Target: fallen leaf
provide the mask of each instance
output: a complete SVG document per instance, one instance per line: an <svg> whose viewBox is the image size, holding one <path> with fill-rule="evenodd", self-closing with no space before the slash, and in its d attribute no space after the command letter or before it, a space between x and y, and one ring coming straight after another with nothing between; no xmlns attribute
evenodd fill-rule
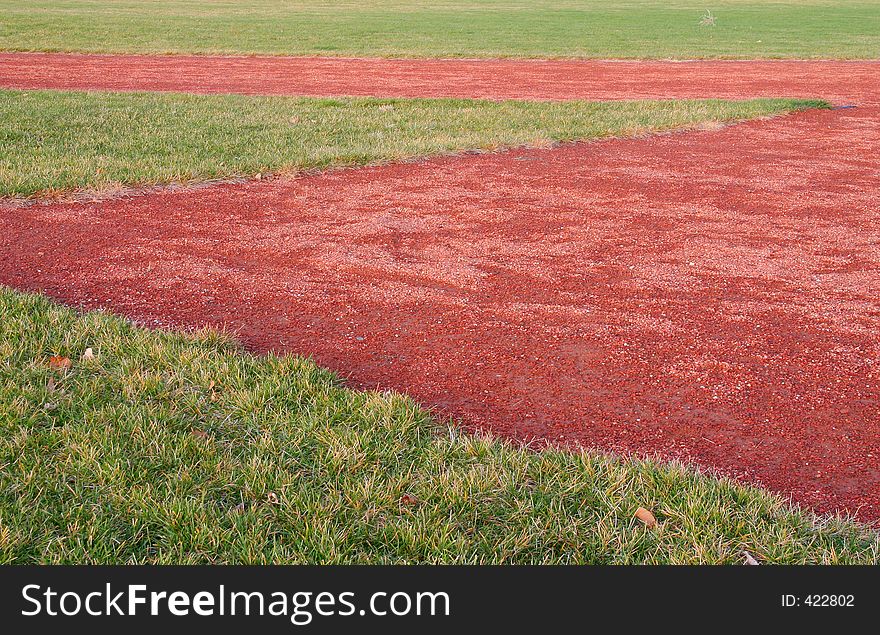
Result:
<svg viewBox="0 0 880 635"><path fill-rule="evenodd" d="M86 348L86 349L81 357L85 360L89 360L94 358L95 356L92 348Z"/></svg>
<svg viewBox="0 0 880 635"><path fill-rule="evenodd" d="M403 494L400 499L400 503L403 505L417 505L420 501L416 498L408 494Z"/></svg>
<svg viewBox="0 0 880 635"><path fill-rule="evenodd" d="M646 527L651 528L655 527L657 523L656 519L652 512L640 506L636 511L635 516L639 521L643 523Z"/></svg>
<svg viewBox="0 0 880 635"><path fill-rule="evenodd" d="M193 437L194 436L195 436L202 439L206 439L208 438L208 434L201 430L196 429L192 430Z"/></svg>
<svg viewBox="0 0 880 635"><path fill-rule="evenodd" d="M760 563L747 551L743 551L745 558L745 565L758 566Z"/></svg>
<svg viewBox="0 0 880 635"><path fill-rule="evenodd" d="M56 355L49 358L49 364L50 368L57 369L68 369L71 367L72 363L70 359L66 357Z"/></svg>

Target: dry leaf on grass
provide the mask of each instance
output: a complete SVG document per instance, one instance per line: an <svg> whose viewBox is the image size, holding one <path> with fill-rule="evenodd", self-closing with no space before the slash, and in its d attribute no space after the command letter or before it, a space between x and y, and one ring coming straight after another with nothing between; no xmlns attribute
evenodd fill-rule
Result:
<svg viewBox="0 0 880 635"><path fill-rule="evenodd" d="M646 527L651 528L655 527L657 523L656 519L652 512L640 506L636 511L635 516L639 521L643 523Z"/></svg>
<svg viewBox="0 0 880 635"><path fill-rule="evenodd" d="M82 356L83 359L86 360L94 359L95 356L92 348L86 348Z"/></svg>
<svg viewBox="0 0 880 635"><path fill-rule="evenodd" d="M53 369L68 369L71 367L72 363L70 359L65 356L51 356L49 360L49 367Z"/></svg>
<svg viewBox="0 0 880 635"><path fill-rule="evenodd" d="M760 564L748 551L743 551L745 558L745 565L756 566Z"/></svg>
<svg viewBox="0 0 880 635"><path fill-rule="evenodd" d="M192 430L193 437L194 436L195 436L202 439L206 439L208 438L208 434L201 430L196 429Z"/></svg>

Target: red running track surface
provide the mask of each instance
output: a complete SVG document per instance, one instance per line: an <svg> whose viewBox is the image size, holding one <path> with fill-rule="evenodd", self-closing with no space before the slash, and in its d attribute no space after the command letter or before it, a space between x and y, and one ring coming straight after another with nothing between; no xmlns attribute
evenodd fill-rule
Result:
<svg viewBox="0 0 880 635"><path fill-rule="evenodd" d="M503 99L627 99L662 98L820 97L842 103L880 94L880 61L851 62L841 61L707 61L691 62L627 61L367 59L283 57L95 55L51 53L0 53L0 87L30 89L132 90L329 96L352 95L390 97L449 97Z"/></svg>
<svg viewBox="0 0 880 635"><path fill-rule="evenodd" d="M877 83L858 84L857 70L814 92L858 103L857 108L806 113L704 131L436 159L299 177L175 190L91 202L0 205L0 282L88 308L103 307L153 326L221 325L235 329L252 349L302 353L348 377L355 386L399 389L473 427L521 440L594 446L602 450L678 457L770 488L823 511L845 509L868 521L880 518L880 177L880 113ZM798 94L811 86L775 77L780 94ZM688 83L670 69L669 84Z"/></svg>

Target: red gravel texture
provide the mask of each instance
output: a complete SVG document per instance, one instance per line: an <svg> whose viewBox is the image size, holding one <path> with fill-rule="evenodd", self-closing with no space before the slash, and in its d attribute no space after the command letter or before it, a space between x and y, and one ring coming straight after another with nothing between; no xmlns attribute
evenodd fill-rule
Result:
<svg viewBox="0 0 880 635"><path fill-rule="evenodd" d="M711 97L821 97L843 103L863 96L868 90L878 93L880 62L784 61L745 62L729 61L673 62L651 61L584 61L413 59L362 59L306 57L97 55L48 53L0 53L0 85L6 88L177 91L203 93L279 94L325 96L351 95L390 97L448 97L505 99L617 99Z"/></svg>
<svg viewBox="0 0 880 635"><path fill-rule="evenodd" d="M677 457L773 489L821 511L846 510L865 520L880 520L880 132L879 83L866 81L856 63L851 73L804 83L774 70L764 83L780 94L810 93L856 101L858 108L809 112L711 130L452 157L303 176L174 190L86 203L0 204L0 282L91 309L101 307L155 326L226 326L253 349L303 353L348 377L354 386L398 389L466 425L523 441L591 446L607 451ZM671 64L668 91L655 77L653 90L675 97L699 63ZM778 65L755 63L752 76Z"/></svg>

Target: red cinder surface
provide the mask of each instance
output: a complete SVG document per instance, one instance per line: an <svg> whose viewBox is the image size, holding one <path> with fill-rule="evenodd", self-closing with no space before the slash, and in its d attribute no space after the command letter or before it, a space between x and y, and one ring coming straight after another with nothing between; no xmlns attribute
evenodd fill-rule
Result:
<svg viewBox="0 0 880 635"><path fill-rule="evenodd" d="M0 204L0 282L91 309L103 307L151 326L229 326L251 349L302 353L350 378L354 386L399 389L467 425L519 440L590 446L609 451L678 457L775 490L822 511L845 509L868 521L880 518L880 173L880 109L865 83L852 110L815 111L710 130L489 154L475 154L306 176L172 190L84 203ZM846 75L834 95L854 90Z"/></svg>
<svg viewBox="0 0 880 635"><path fill-rule="evenodd" d="M297 95L368 95L386 97L450 97L503 99L625 99L687 97L822 97L844 102L878 90L880 62L798 61L710 61L688 62L632 61L361 59L307 57L95 55L48 53L0 53L0 87L32 89L47 88L70 89L175 91L206 93L285 94Z"/></svg>

